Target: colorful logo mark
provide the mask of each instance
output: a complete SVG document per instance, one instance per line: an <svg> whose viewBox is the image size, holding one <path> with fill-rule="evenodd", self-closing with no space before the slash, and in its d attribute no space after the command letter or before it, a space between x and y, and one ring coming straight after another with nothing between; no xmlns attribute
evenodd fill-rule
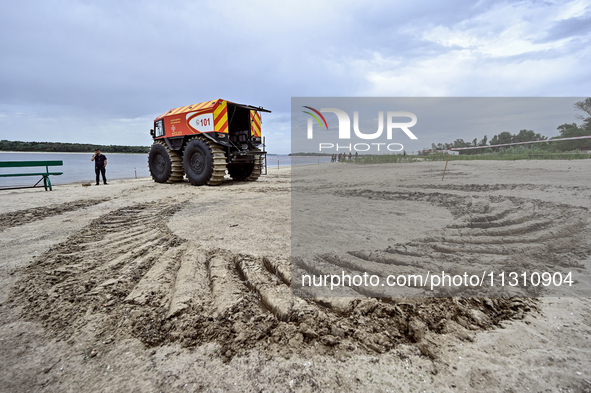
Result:
<svg viewBox="0 0 591 393"><path fill-rule="evenodd" d="M328 130L328 126L326 121L323 115L317 110L311 107L305 106L302 107L309 109L318 115L322 119L327 130ZM323 128L322 124L317 116L312 113L307 111L304 111L302 112L310 115L317 121L321 128L322 129Z"/></svg>

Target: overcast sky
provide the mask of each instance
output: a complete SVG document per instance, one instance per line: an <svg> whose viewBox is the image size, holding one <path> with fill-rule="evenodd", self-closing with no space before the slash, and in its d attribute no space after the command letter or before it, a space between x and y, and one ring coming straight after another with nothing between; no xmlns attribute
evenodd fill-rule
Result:
<svg viewBox="0 0 591 393"><path fill-rule="evenodd" d="M20 1L0 3L0 139L142 145L152 144L149 134L154 118L169 109L217 98L269 108L273 113L263 115L263 131L271 153L287 153L290 149L290 104L292 96L417 97L591 97L591 1L410 1L173 1ZM444 136L432 134L420 138L426 148L433 142L450 142L458 138L469 140L483 135ZM574 110L571 122L577 121Z"/></svg>

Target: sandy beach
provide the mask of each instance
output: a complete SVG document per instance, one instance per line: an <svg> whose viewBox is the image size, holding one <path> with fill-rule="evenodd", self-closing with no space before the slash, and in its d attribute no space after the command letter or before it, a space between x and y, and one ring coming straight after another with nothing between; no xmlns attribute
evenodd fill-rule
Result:
<svg viewBox="0 0 591 393"><path fill-rule="evenodd" d="M228 179L218 187L193 187L187 182L161 185L148 179L110 181L108 186L57 185L51 193L38 189L0 190L0 392L46 391L162 392L183 391L272 391L591 392L591 289L587 280L580 277L572 288L552 294L522 291L502 297L411 297L395 300L374 292L350 299L292 296L298 273L316 271L310 262L292 263L292 216L305 217L294 223L298 244L318 244L310 258L323 257L327 267L380 262L384 255L406 252L402 270L418 259L446 267L447 257L478 268L494 263L565 272L586 278L591 265L589 210L591 206L591 169L589 160L526 161L451 161L442 182L443 162L421 162L373 165L335 164L310 165L294 170L294 186L305 191L305 184L313 184L349 214L363 202L369 214L381 214L404 223L394 232L379 231L380 222L339 244L323 242L322 235L347 225L337 217L328 219L313 202L303 209L292 205L292 172L289 167L273 168L256 182L234 182ZM339 247L349 247L347 255L325 257ZM308 232L297 226L303 221L311 228Z"/></svg>

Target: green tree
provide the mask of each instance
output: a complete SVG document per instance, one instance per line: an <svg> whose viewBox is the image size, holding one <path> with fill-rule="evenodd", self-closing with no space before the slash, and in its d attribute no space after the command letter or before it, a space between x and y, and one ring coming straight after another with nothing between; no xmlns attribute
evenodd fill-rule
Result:
<svg viewBox="0 0 591 393"><path fill-rule="evenodd" d="M467 147L471 146L471 144L467 142L460 138L457 138L453 143L452 147L457 148L463 147Z"/></svg>
<svg viewBox="0 0 591 393"><path fill-rule="evenodd" d="M71 143L51 142L34 142L14 141L2 140L0 143L0 151L33 151L56 152L93 152L96 145ZM121 146L117 145L103 146L98 146L103 152L120 153L148 153L151 147L143 146Z"/></svg>
<svg viewBox="0 0 591 393"><path fill-rule="evenodd" d="M591 115L591 97L589 97L582 101L577 102L573 104L574 108L582 111L587 113L590 117ZM576 115L578 119L585 120L589 120L589 118L585 119L583 115Z"/></svg>
<svg viewBox="0 0 591 393"><path fill-rule="evenodd" d="M568 138L582 136L587 136L591 135L591 129L589 129L578 127L576 123L570 124L566 123L561 125L557 128L560 134L554 138ZM554 149L559 151L584 150L591 150L591 139L581 139L583 140L562 141L553 143Z"/></svg>
<svg viewBox="0 0 591 393"><path fill-rule="evenodd" d="M498 144L502 144L513 143L514 139L514 135L507 131L505 131L498 134Z"/></svg>
<svg viewBox="0 0 591 393"><path fill-rule="evenodd" d="M548 138L538 133L536 133L532 130L528 130L522 129L518 134L514 136L513 141L516 142L523 142L536 141L545 140Z"/></svg>

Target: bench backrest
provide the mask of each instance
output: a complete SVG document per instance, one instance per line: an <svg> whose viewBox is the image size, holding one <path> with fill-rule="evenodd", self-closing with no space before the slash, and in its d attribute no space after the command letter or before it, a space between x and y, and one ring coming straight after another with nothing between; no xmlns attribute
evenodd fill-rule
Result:
<svg viewBox="0 0 591 393"><path fill-rule="evenodd" d="M9 168L21 167L52 166L62 166L64 161L0 161L0 167Z"/></svg>

